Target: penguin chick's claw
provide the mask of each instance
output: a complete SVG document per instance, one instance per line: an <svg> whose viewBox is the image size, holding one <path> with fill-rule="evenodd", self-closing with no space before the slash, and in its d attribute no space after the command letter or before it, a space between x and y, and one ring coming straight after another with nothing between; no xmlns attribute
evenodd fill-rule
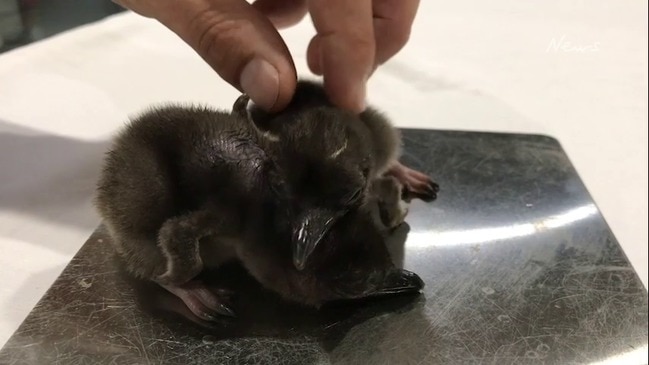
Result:
<svg viewBox="0 0 649 365"><path fill-rule="evenodd" d="M418 198L424 201L430 202L436 199L439 191L439 185L430 178L430 177L423 173L407 167L399 162L398 162L386 172L386 175L394 176L403 186L404 199L409 200L413 198Z"/></svg>
<svg viewBox="0 0 649 365"><path fill-rule="evenodd" d="M159 284L165 289L183 301L189 310L195 315L202 320L209 321L217 321L223 316L236 318L235 312L231 308L231 301L233 293L225 289L215 290L211 290L204 284L197 280L193 280L181 285L175 285Z"/></svg>
<svg viewBox="0 0 649 365"><path fill-rule="evenodd" d="M248 110L248 106L250 99L247 94L241 94L236 100L233 105L232 110L232 114L236 115L245 119L250 119L250 114Z"/></svg>

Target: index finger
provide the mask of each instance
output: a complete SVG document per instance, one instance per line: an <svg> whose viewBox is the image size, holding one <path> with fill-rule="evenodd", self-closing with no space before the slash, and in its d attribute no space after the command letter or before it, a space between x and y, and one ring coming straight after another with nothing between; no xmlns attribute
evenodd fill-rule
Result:
<svg viewBox="0 0 649 365"><path fill-rule="evenodd" d="M315 53L316 61L324 78L324 86L332 102L340 107L359 112L364 109L365 85L372 70L375 58L375 43L373 26L372 5L372 0L309 0L308 6L314 26L317 32L317 49L308 50Z"/></svg>

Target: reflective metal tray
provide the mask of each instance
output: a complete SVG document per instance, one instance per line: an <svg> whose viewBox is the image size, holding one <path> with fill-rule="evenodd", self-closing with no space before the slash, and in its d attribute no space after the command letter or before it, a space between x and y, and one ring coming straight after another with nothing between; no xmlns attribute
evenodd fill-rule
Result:
<svg viewBox="0 0 649 365"><path fill-rule="evenodd" d="M93 234L1 351L0 363L41 364L248 364L252 363L291 364L582 364L628 357L647 359L647 293L558 142L545 136L404 129L405 162L431 174L442 186L438 200L431 204L415 201L411 206L407 225L397 232L390 243L395 260L420 275L427 284L422 295L360 303L331 305L317 312L286 304L262 289L236 264L222 269L216 279L238 288L237 321L210 325L191 320L180 301L153 285L132 280L122 274L102 227Z"/></svg>

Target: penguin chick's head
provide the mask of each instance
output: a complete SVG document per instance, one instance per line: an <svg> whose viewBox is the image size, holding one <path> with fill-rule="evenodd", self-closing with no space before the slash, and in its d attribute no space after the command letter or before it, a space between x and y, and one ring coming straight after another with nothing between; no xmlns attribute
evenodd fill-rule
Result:
<svg viewBox="0 0 649 365"><path fill-rule="evenodd" d="M415 273L395 267L387 247L386 238L373 221L366 209L356 209L340 219L324 238L323 242L313 253L311 262L305 271L305 276L309 278L306 284L315 294L312 299L316 302L325 302L335 300L345 300L419 292L424 286L422 279Z"/></svg>
<svg viewBox="0 0 649 365"><path fill-rule="evenodd" d="M278 168L281 172L281 178L271 182L289 206L293 232L293 253L294 265L300 270L305 267L307 259L333 224L348 212L363 203L372 166L369 146L360 130L363 126L355 116L331 107L317 107L302 112L294 116L298 120L293 120L282 126L282 133L274 154Z"/></svg>
<svg viewBox="0 0 649 365"><path fill-rule="evenodd" d="M281 270L272 270L263 275L258 276L263 285L278 293L288 300L317 307L329 302L369 298L419 292L425 286L418 274L395 267L386 245L386 239L367 213L359 209L355 210L340 218L324 236L321 244L316 247L308 265L301 271L294 268L286 258L277 262L283 262L287 265Z"/></svg>
<svg viewBox="0 0 649 365"><path fill-rule="evenodd" d="M365 198L369 178L374 170L374 159L372 155L372 133L356 114L336 107L328 100L322 84L312 81L301 80L297 84L293 99L283 111L271 115L253 105L245 114L260 133L271 158L270 168L267 172L267 184L273 194L272 200L279 202L286 214L280 221L290 223L293 233L292 245L294 266L300 270L304 269L307 259L333 224L347 212L361 204Z"/></svg>

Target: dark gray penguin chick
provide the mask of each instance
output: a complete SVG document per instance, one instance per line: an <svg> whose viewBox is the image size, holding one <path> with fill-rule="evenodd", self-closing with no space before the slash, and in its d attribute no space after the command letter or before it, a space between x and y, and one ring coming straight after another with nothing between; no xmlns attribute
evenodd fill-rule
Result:
<svg viewBox="0 0 649 365"><path fill-rule="evenodd" d="M335 222L322 238L322 243L316 247L309 263L303 270L297 270L291 262L289 241L280 235L264 236L264 229L254 232L237 246L237 255L250 273L265 287L277 293L286 300L317 308L331 301L350 300L384 296L405 293L416 293L424 287L424 283L418 275L395 266L388 250L387 239L389 233L403 222L404 213L399 206L400 197L397 180L385 180L373 189L369 199L359 207L351 210ZM377 221L375 211L377 206L382 210ZM375 192L387 193L391 196L373 196ZM260 240L268 244L254 244Z"/></svg>
<svg viewBox="0 0 649 365"><path fill-rule="evenodd" d="M295 94L290 104L280 113L269 114L252 105L248 112L252 122L283 147L280 153L285 155L282 159L286 161L284 194L290 201L300 206L296 210L304 213L296 225L293 252L294 263L297 268L304 269L307 260L329 227L347 211L363 203L367 196L370 181L382 176L393 176L399 181L406 198L418 197L426 201L434 200L439 189L438 185L428 176L405 166L398 161L401 151L401 135L385 116L372 107L358 115L333 106L329 101L322 85L316 82L301 80L297 85Z"/></svg>

